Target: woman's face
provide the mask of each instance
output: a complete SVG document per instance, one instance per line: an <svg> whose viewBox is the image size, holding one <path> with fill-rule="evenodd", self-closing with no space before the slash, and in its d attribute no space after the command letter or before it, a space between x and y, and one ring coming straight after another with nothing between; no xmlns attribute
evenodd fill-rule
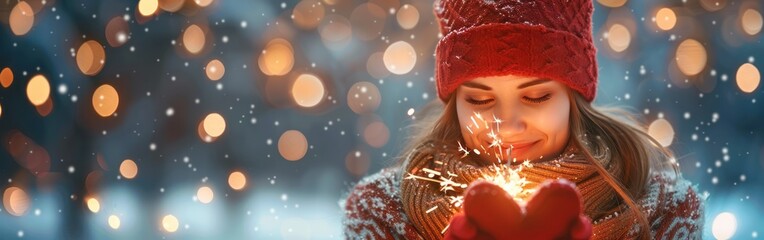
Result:
<svg viewBox="0 0 764 240"><path fill-rule="evenodd" d="M466 150L473 154L478 150L480 158L490 162L498 162L505 163L509 161L520 163L526 159L532 161L547 159L558 156L568 143L570 102L567 86L559 82L547 79L508 75L504 76L478 78L464 83L456 90L456 107L462 135L465 141ZM511 147L511 155L508 154Z"/></svg>

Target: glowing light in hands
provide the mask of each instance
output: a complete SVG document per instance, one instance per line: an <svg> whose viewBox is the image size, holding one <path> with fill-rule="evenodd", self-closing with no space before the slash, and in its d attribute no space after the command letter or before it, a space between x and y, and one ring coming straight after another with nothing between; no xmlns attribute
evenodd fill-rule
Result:
<svg viewBox="0 0 764 240"><path fill-rule="evenodd" d="M524 204L524 198L531 195L534 191L533 189L524 189L529 182L519 174L525 168L532 168L533 166L527 159L522 165L516 166L511 166L508 160L506 165L495 163L487 169L491 170L483 174L480 179L496 184L506 191L512 198L520 204ZM417 175L413 173L407 173L405 180L418 180L438 183L445 199L454 207L457 208L462 207L464 199L462 195L451 195L457 188L466 189L470 183L457 182L455 180L459 175L446 171L446 173L428 168L422 168L420 171L425 175ZM487 136L492 139L487 149L494 149L493 153L499 163L505 158L505 152L501 151L502 141L497 133L497 129L500 129L500 125L503 121L494 115L492 120L495 125L495 129L491 129ZM475 113L470 118L471 124L466 126L469 133L473 135L481 129L488 129L493 126L484 119L480 113ZM463 153L460 158L464 158L472 153L480 156L481 152L477 149L470 149L462 144L461 142L457 142L458 146L458 152ZM506 151L506 158L510 157L513 147L512 144ZM479 146L487 155L492 154L481 144ZM439 207L434 205L425 212L430 213ZM443 162L435 160L434 164L443 165ZM444 232L449 227L447 225L442 232ZM517 161L514 158L512 162Z"/></svg>

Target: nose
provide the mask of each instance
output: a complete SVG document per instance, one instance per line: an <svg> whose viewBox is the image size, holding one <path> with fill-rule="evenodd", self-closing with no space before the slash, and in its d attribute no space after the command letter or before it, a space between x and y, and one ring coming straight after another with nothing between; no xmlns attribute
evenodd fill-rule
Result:
<svg viewBox="0 0 764 240"><path fill-rule="evenodd" d="M527 128L527 124L523 115L516 108L511 106L504 105L502 106L498 106L494 111L495 119L492 119L494 122L492 126L496 130L497 134L500 139L514 139L516 135L524 132ZM498 129L496 122L499 122Z"/></svg>

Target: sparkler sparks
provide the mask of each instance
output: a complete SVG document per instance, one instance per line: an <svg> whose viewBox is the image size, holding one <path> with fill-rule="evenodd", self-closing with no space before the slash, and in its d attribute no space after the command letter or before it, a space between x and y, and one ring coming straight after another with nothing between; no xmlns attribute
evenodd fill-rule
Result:
<svg viewBox="0 0 764 240"><path fill-rule="evenodd" d="M533 194L534 190L524 188L529 182L526 178L521 176L520 173L524 168L531 168L534 166L527 160L521 165L515 166L499 164L494 164L489 167L489 171L483 174L480 179L496 184L506 191L514 200L521 204L524 204L524 199ZM457 179L458 175L447 171L445 173L428 168L422 168L420 171L426 174L423 176L407 173L406 180L418 180L438 183L440 186L440 191L443 192L444 197L453 208L461 208L464 201L464 196L455 193L457 188L464 189L468 187L469 183L456 181L453 179ZM433 206L426 211L428 214L436 210L439 206ZM449 226L448 225L442 231L443 234ZM470 152L465 150L465 156ZM460 150L462 148L460 143Z"/></svg>
<svg viewBox="0 0 764 240"><path fill-rule="evenodd" d="M532 168L533 166L529 161L525 161L523 164L516 167L494 164L489 167L490 172L483 174L480 179L491 182L499 186L503 189L518 202L523 202L524 198L532 194L533 190L524 188L529 182L519 174L525 168ZM463 202L463 196L448 196L450 191L454 191L458 188L465 189L468 187L469 183L458 182L454 180L459 175L449 172L444 173L428 168L424 168L419 171L426 173L426 175L422 176L410 173L407 173L406 180L418 180L438 183L440 186L440 190L454 207L460 207ZM434 210L436 207L429 209L428 212Z"/></svg>
<svg viewBox="0 0 764 240"><path fill-rule="evenodd" d="M480 113L476 112L470 117L471 124L465 125L465 127L471 136L481 133L475 130L486 129L491 130L485 135L490 138L490 142L487 147L482 144L471 150L477 155L484 153L488 156L494 156L500 164L504 159L508 165L510 163L509 158L515 146L510 145L509 148L503 149L502 147L504 143L499 133L499 130L503 121L495 115L492 115L492 120L490 123ZM467 156L470 152L458 141L459 151L464 153L463 158ZM514 158L512 162L517 162Z"/></svg>
<svg viewBox="0 0 764 240"><path fill-rule="evenodd" d="M496 184L506 191L514 200L521 204L524 204L524 199L531 195L535 190L524 188L529 182L526 178L521 176L520 173L524 168L532 168L533 166L528 160L524 161L522 165L512 166L510 161L506 161L506 164L501 164L502 160L510 157L514 146L510 145L505 151L501 151L503 142L498 133L502 120L498 118L494 115L492 120L496 127L487 132L487 136L492 140L488 147L482 145L478 146L482 151L476 148L470 149L457 140L458 150L461 154L462 159L472 153L476 155L480 155L484 153L490 156L493 149L493 154L496 158L497 162L488 167L488 171L483 174L480 179ZM460 194L456 194L456 189L466 189L470 183L468 182L458 182L458 175L447 171L445 172L427 168L423 168L418 171L424 174L418 175L415 173L407 173L405 180L417 180L438 183L443 196L453 208L461 208L465 198ZM489 128L495 126L484 119L480 113L475 113L470 119L472 124L465 127L471 134L475 134L474 129ZM438 209L438 206L433 206L426 211L428 214ZM442 233L446 231L449 226L446 226L442 231ZM443 165L443 162L436 161L437 164Z"/></svg>

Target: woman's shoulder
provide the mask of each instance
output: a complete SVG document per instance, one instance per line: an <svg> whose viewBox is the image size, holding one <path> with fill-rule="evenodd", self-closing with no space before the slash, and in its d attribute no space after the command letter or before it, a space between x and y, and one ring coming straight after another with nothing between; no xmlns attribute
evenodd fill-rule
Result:
<svg viewBox="0 0 764 240"><path fill-rule="evenodd" d="M679 173L667 172L654 172L650 174L648 196L658 197L664 208L672 208L681 207L678 205L689 204L695 208L700 208L705 198L699 194L697 186L688 180L683 178Z"/></svg>
<svg viewBox="0 0 764 240"><path fill-rule="evenodd" d="M399 199L396 181L396 169L389 169L389 168L365 177L355 185L349 193L345 201L341 204L348 218L353 218L368 219L391 214L400 208L401 203Z"/></svg>
<svg viewBox="0 0 764 240"><path fill-rule="evenodd" d="M688 180L684 179L680 174L660 172L662 173L651 173L649 183L649 188L645 198L649 201L644 201L642 206L649 214L653 223L652 230L656 233L655 237L660 239L676 237L696 239L700 237L704 223L704 209L703 204L705 197L698 193L698 187ZM649 211L655 211L650 214Z"/></svg>
<svg viewBox="0 0 764 240"><path fill-rule="evenodd" d="M396 238L417 239L418 234L405 215L400 198L399 189L400 181L399 172L399 168L388 168L364 178L355 185L349 193L347 198L340 204L345 212L345 218L343 222L346 236L351 239L387 239Z"/></svg>
<svg viewBox="0 0 764 240"><path fill-rule="evenodd" d="M385 168L376 173L367 176L362 179L354 186L349 195L349 197L360 196L365 198L368 197L374 197L394 199L399 197L398 191L400 182L399 175L400 171L399 168Z"/></svg>

